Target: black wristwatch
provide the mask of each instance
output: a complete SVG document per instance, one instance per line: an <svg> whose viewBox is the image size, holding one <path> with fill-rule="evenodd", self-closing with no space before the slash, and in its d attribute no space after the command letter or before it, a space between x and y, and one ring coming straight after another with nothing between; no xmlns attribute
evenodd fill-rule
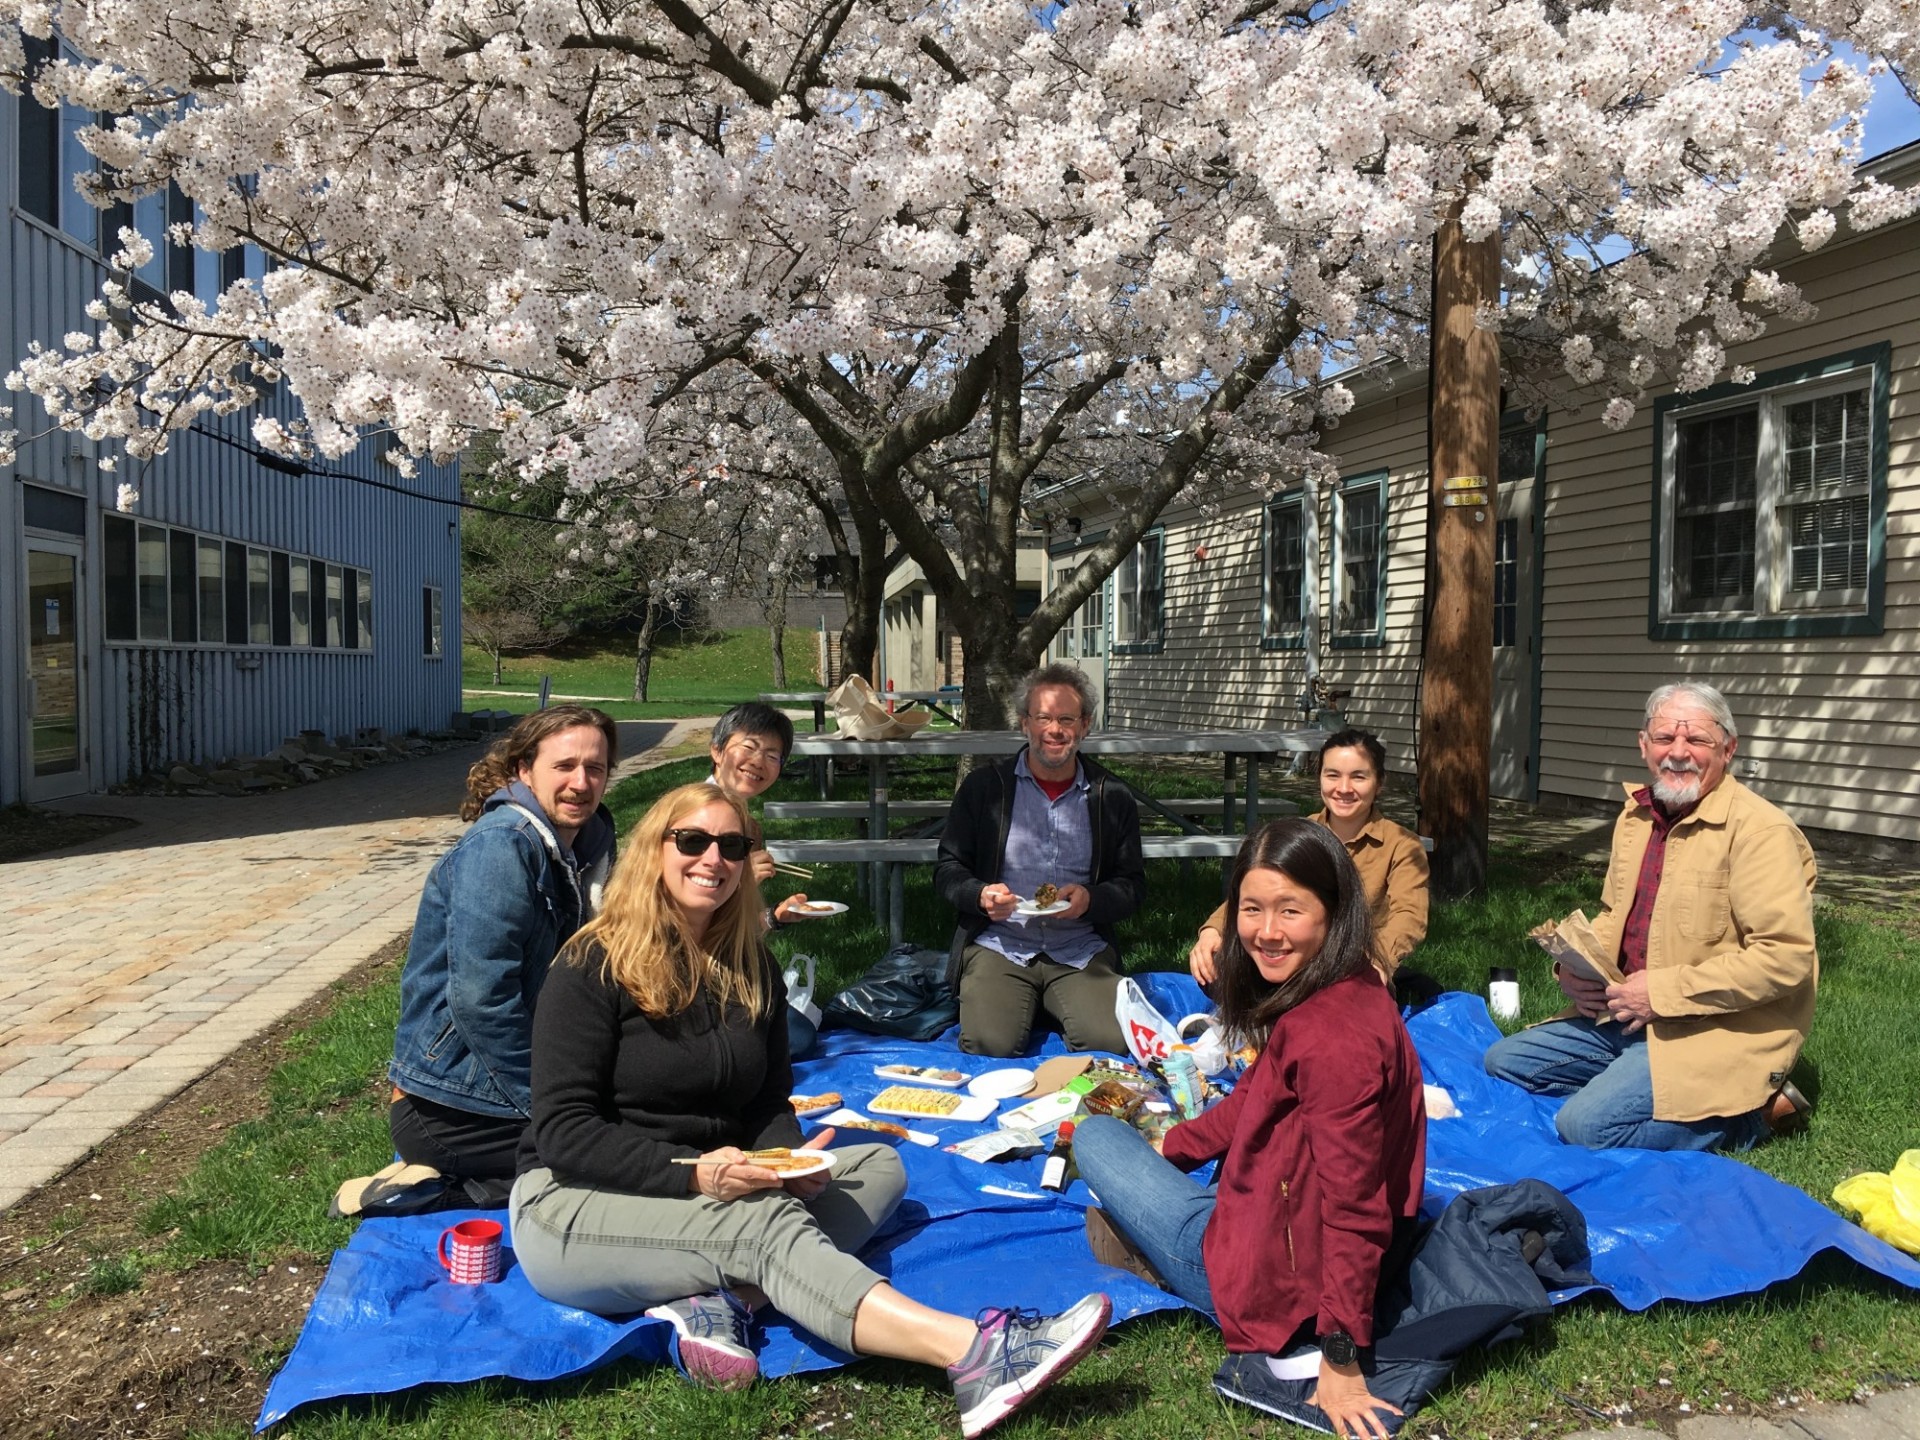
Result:
<svg viewBox="0 0 1920 1440"><path fill-rule="evenodd" d="M1333 1365L1344 1366L1356 1363L1358 1356L1358 1349L1352 1337L1346 1332L1337 1330L1328 1334L1318 1337L1318 1346L1325 1360Z"/></svg>

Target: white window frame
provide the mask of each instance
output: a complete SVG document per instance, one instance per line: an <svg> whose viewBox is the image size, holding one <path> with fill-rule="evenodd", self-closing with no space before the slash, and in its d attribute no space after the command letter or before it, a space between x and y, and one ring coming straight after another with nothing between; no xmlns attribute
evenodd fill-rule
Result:
<svg viewBox="0 0 1920 1440"><path fill-rule="evenodd" d="M1143 533L1138 544L1119 565L1112 576L1114 588L1112 654L1153 653L1163 649L1166 629L1166 533L1163 527ZM1158 595L1151 621L1147 623L1147 598Z"/></svg>
<svg viewBox="0 0 1920 1440"><path fill-rule="evenodd" d="M1869 620L1877 609L1876 594L1884 580L1885 464L1884 364L1870 351L1847 356L1815 373L1773 372L1744 387L1721 386L1693 404L1678 396L1657 410L1656 443L1657 524L1654 539L1654 628L1657 638L1683 638L1674 629L1698 635L1697 626L1738 627L1718 633L1759 633L1802 618ZM1854 485L1820 491L1815 498L1867 500L1866 585L1807 592L1792 591L1790 518L1793 508L1810 500L1786 492L1786 436L1788 407L1848 393L1862 393L1866 400L1867 477ZM1750 605L1732 597L1682 605L1682 574L1689 557L1681 551L1682 526L1677 469L1682 427L1692 422L1744 412L1756 414L1758 435L1754 469L1754 573Z"/></svg>
<svg viewBox="0 0 1920 1440"><path fill-rule="evenodd" d="M1378 470L1342 479L1334 489L1331 522L1332 534L1329 608L1331 616L1329 643L1336 648L1384 644L1387 597L1388 529L1389 525L1388 471ZM1350 613L1349 595L1348 534L1348 507L1353 497L1365 493L1377 504L1378 522L1374 560L1376 568L1375 603L1371 614L1363 616Z"/></svg>
<svg viewBox="0 0 1920 1440"><path fill-rule="evenodd" d="M1312 613L1313 590L1318 572L1318 516L1305 489L1295 489L1271 497L1262 508L1261 557L1261 649L1304 649L1307 623ZM1275 514L1289 510L1300 516L1301 556L1298 598L1301 612L1298 622L1282 622L1277 615L1277 576L1274 565Z"/></svg>

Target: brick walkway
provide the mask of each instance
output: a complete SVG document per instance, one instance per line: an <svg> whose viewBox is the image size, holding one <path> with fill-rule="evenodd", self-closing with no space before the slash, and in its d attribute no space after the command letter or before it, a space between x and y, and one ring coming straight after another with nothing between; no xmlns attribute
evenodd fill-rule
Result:
<svg viewBox="0 0 1920 1440"><path fill-rule="evenodd" d="M239 800L97 795L57 802L50 809L132 816L142 823L84 846L0 867L0 914L7 916L0 988L0 1211L70 1166L119 1128L166 1100L411 926L426 871L464 828L454 814L478 745L354 773L307 787ZM644 762L648 750L711 721L621 724L622 775Z"/></svg>
<svg viewBox="0 0 1920 1440"><path fill-rule="evenodd" d="M1920 1389L1901 1387L1874 1395L1861 1404L1815 1404L1790 1409L1783 1407L1774 1420L1740 1416L1696 1416L1679 1421L1676 1440L1912 1440L1920 1435ZM1614 1428L1602 1430L1585 1430L1564 1440L1620 1440L1629 1436L1647 1436L1657 1432Z"/></svg>

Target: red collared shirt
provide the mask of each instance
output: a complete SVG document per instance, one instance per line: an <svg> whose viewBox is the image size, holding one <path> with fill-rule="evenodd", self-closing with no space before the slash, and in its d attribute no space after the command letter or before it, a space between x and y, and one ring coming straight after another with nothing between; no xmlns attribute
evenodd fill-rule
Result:
<svg viewBox="0 0 1920 1440"><path fill-rule="evenodd" d="M1665 849L1672 827L1696 808L1699 802L1671 811L1654 797L1650 787L1635 791L1633 798L1636 804L1646 807L1652 815L1652 830L1642 861L1634 896L1623 926L1619 961L1622 974L1630 975L1645 968L1650 924L1663 870Z"/></svg>

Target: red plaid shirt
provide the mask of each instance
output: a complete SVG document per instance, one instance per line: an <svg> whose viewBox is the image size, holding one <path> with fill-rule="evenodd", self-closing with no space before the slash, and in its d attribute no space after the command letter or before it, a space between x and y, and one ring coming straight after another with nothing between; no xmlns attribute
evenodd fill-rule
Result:
<svg viewBox="0 0 1920 1440"><path fill-rule="evenodd" d="M1654 798L1649 787L1634 793L1634 802L1650 809L1653 821L1652 831L1642 860L1637 886L1622 931L1620 969L1625 976L1645 969L1650 923L1663 869L1666 844L1672 827L1697 807L1697 802L1670 812L1665 805Z"/></svg>

